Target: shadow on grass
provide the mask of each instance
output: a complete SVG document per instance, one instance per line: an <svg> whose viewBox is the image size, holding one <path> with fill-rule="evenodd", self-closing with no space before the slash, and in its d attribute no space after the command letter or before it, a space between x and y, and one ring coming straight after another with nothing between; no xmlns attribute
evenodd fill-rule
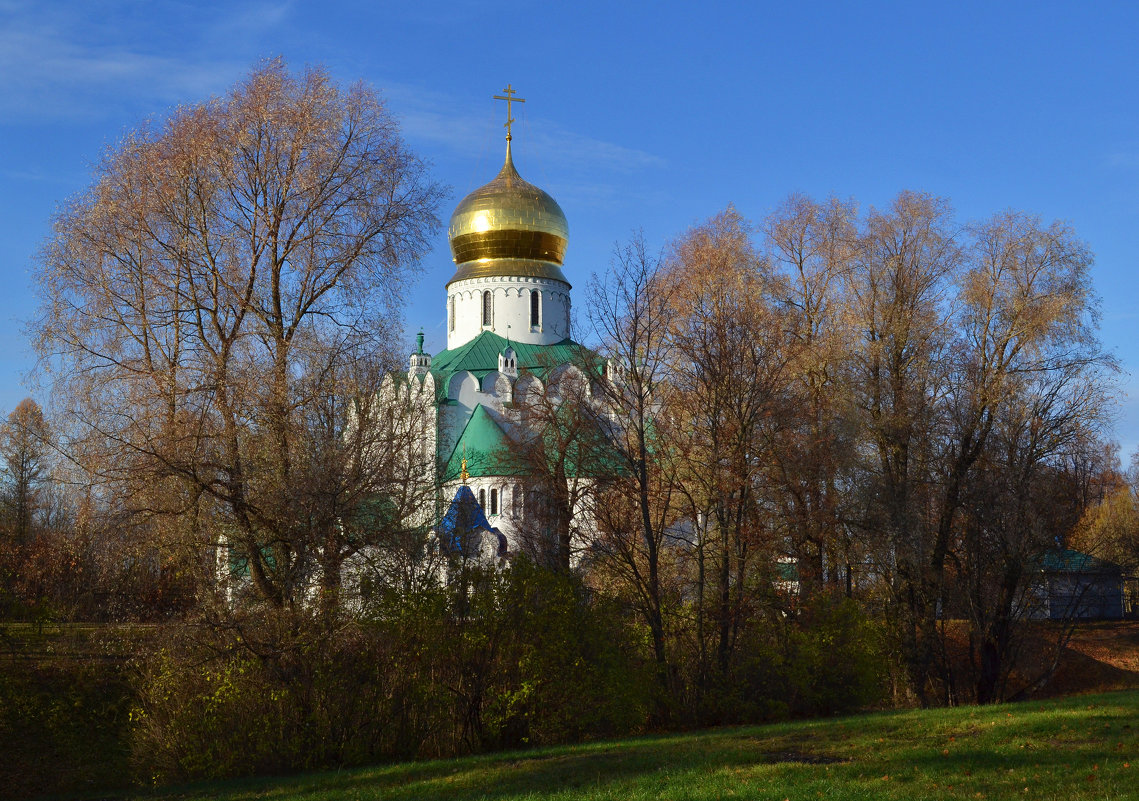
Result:
<svg viewBox="0 0 1139 801"><path fill-rule="evenodd" d="M449 799L484 798L502 799L588 790L612 790L627 786L651 784L655 778L667 783L671 777L691 772L791 765L822 770L824 766L846 761L841 757L791 748L785 738L760 738L720 733L663 738L653 737L629 741L471 758L460 762L427 762L276 779L253 779L183 788L175 794L159 794L164 798L193 798L209 796L229 799L260 798L318 799L370 797L389 799Z"/></svg>

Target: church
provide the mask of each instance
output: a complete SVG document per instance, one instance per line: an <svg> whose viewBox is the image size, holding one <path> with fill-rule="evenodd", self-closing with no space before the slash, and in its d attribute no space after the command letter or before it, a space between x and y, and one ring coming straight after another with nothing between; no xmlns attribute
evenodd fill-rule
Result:
<svg viewBox="0 0 1139 801"><path fill-rule="evenodd" d="M456 270L446 285L447 349L434 355L424 352L422 332L415 352L410 355L405 387L417 408L416 423L421 428L426 476L439 488L438 502L431 515L436 537L444 548L461 548L485 558L507 558L522 549L525 532L533 530L543 502L533 480L534 463L520 454L527 447L526 399L559 397L558 387L571 380L587 387L601 373L596 355L570 337L572 285L563 271L569 229L562 209L549 194L520 177L512 159L510 102L522 102L508 85L504 99L508 104L505 160L496 178L465 196L450 218L448 238ZM583 508L572 509L573 526L585 525ZM474 544L460 542L465 533L478 532Z"/></svg>

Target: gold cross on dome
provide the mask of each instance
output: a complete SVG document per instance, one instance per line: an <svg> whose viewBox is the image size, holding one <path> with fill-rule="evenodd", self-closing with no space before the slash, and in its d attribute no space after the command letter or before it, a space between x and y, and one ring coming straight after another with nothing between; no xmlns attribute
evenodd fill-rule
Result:
<svg viewBox="0 0 1139 801"><path fill-rule="evenodd" d="M511 103L515 102L524 103L524 99L513 97L516 93L508 82L508 87L504 90L504 96L497 95L492 97L494 99L507 101L507 120L504 126L507 130L507 134L506 138L508 142L512 140L511 129L511 125L516 120L511 116L512 110Z"/></svg>

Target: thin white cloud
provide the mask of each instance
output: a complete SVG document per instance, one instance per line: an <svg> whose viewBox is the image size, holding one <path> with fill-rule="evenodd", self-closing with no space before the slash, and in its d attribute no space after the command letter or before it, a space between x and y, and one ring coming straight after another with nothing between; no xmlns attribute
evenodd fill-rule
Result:
<svg viewBox="0 0 1139 801"><path fill-rule="evenodd" d="M405 108L390 91L384 93L394 101L389 105L400 119L404 135L410 139L433 143L444 147L459 154L470 155L476 151L479 143L485 136L485 122L472 117L418 108Z"/></svg>
<svg viewBox="0 0 1139 801"><path fill-rule="evenodd" d="M1130 169L1139 169L1139 149L1131 150L1118 151L1109 155L1107 159L1109 166Z"/></svg>
<svg viewBox="0 0 1139 801"><path fill-rule="evenodd" d="M588 206L595 209L615 210L630 207L660 206L668 201L668 193L661 191L634 193L621 179L638 171L663 169L667 160L649 152L577 133L545 118L537 118L515 111L519 120L515 127L515 159L524 178L539 184L552 193L563 206ZM467 161L488 164L496 171L501 158L503 109L459 99L448 93L400 83L382 85L381 89L401 121L404 134L416 148L430 150L445 149ZM530 152L542 154L542 169L533 174L526 155ZM476 185L484 182L490 173L483 172L471 177Z"/></svg>
<svg viewBox="0 0 1139 801"><path fill-rule="evenodd" d="M489 105L483 114L475 113L469 103L460 103L444 92L426 90L405 84L386 84L381 88L399 114L405 134L411 139L430 142L467 157L478 156L486 141L488 129L499 136L503 110L492 116ZM572 171L587 169L591 172L599 170L626 174L645 169L659 169L666 165L665 159L646 151L583 135L545 119L529 118L520 113L516 128L516 145L523 140L525 148L546 154L547 160L556 159L560 169Z"/></svg>
<svg viewBox="0 0 1139 801"><path fill-rule="evenodd" d="M278 27L286 22L295 4L289 0L284 0L280 2L264 2L248 4L236 7L229 15L222 14L212 18L213 34L228 36L239 34L257 33L264 30Z"/></svg>
<svg viewBox="0 0 1139 801"><path fill-rule="evenodd" d="M48 172L42 169L35 168L33 169L21 168L19 169L0 169L0 178L6 181L47 184L53 184L65 186L71 186L75 181L77 176L70 174Z"/></svg>
<svg viewBox="0 0 1139 801"><path fill-rule="evenodd" d="M534 133L534 147L541 152L556 153L561 160L573 166L588 165L593 169L607 169L625 173L646 169L657 169L667 165L663 158L645 151L582 135L555 125L543 125Z"/></svg>
<svg viewBox="0 0 1139 801"><path fill-rule="evenodd" d="M53 4L49 11L36 5L9 0L0 5L0 73L6 77L0 84L0 119L9 124L71 118L97 118L133 105L171 104L221 92L249 66L247 56L224 46L222 39L232 40L233 31L264 30L280 24L289 11L289 3L236 5L227 13L204 15L190 6L165 8L163 18L136 13L143 7L111 3Z"/></svg>
<svg viewBox="0 0 1139 801"><path fill-rule="evenodd" d="M562 182L551 189L560 204L587 206L594 209L653 208L666 204L672 199L668 191L660 190L637 192L631 191L628 185L605 182L582 182Z"/></svg>
<svg viewBox="0 0 1139 801"><path fill-rule="evenodd" d="M193 2L163 5L161 14L145 14L145 7L114 0L52 4L50 13L32 2L0 0L0 75L0 125L61 120L112 118L122 120L181 102L193 102L224 91L258 58L264 34L287 27L293 1L237 2L206 14ZM576 132L545 118L530 117L524 107L518 115L516 153L524 158L529 151L544 153L545 174L530 177L559 185L564 197L609 206L619 202L621 176L665 167L665 160L649 152ZM380 86L403 125L405 135L421 150L441 149L467 159L500 159L502 110L482 99L458 98L451 92L404 83L385 83L378 75L372 80Z"/></svg>

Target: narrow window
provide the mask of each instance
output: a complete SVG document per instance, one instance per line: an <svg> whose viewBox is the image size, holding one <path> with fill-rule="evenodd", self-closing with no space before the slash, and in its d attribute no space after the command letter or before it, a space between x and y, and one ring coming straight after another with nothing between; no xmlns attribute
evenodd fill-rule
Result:
<svg viewBox="0 0 1139 801"><path fill-rule="evenodd" d="M453 332L455 329L455 297L453 294L449 299L449 330Z"/></svg>
<svg viewBox="0 0 1139 801"><path fill-rule="evenodd" d="M538 327L540 324L539 320L540 312L540 292L536 290L531 290L530 295L530 323L531 327Z"/></svg>
<svg viewBox="0 0 1139 801"><path fill-rule="evenodd" d="M490 515L498 515L498 491L495 487L490 490Z"/></svg>
<svg viewBox="0 0 1139 801"><path fill-rule="evenodd" d="M482 321L483 326L492 326L492 294L489 290L483 292Z"/></svg>
<svg viewBox="0 0 1139 801"><path fill-rule="evenodd" d="M485 511L486 505L486 493L485 489L479 488L478 495L479 504Z"/></svg>
<svg viewBox="0 0 1139 801"><path fill-rule="evenodd" d="M521 486L517 484L513 488L511 497L512 503L512 516L519 519L522 515L522 493Z"/></svg>

